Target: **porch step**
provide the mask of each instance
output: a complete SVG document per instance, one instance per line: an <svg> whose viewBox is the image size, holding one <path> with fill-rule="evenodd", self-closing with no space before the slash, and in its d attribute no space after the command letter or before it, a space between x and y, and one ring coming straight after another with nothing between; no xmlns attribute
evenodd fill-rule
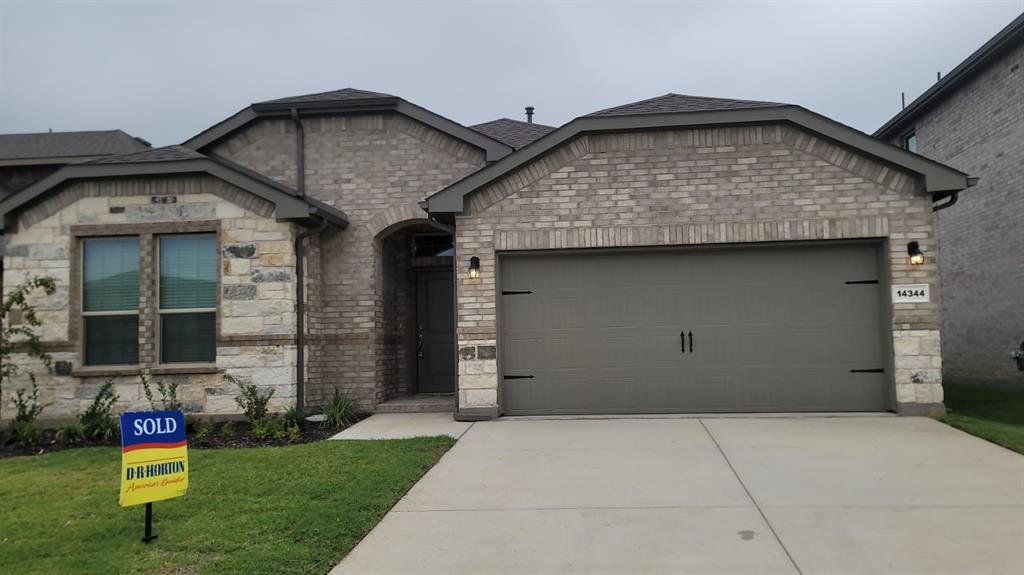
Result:
<svg viewBox="0 0 1024 575"><path fill-rule="evenodd" d="M455 403L454 394L416 394L392 399L377 405L375 409L375 413L413 413L436 412L453 412Z"/></svg>

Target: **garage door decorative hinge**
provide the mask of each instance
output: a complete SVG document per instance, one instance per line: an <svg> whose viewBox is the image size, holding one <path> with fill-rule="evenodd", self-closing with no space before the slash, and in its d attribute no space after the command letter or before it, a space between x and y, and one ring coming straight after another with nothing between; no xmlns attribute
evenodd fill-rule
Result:
<svg viewBox="0 0 1024 575"><path fill-rule="evenodd" d="M882 368L876 368L872 369L851 369L849 373L884 373L885 370Z"/></svg>
<svg viewBox="0 0 1024 575"><path fill-rule="evenodd" d="M844 283L848 285L855 284L878 284L880 280L875 279L871 280L857 280L847 281Z"/></svg>
<svg viewBox="0 0 1024 575"><path fill-rule="evenodd" d="M535 377L532 375L507 375L503 376L504 381L505 380L522 379L532 379Z"/></svg>
<svg viewBox="0 0 1024 575"><path fill-rule="evenodd" d="M500 293L503 295L526 295L531 294L534 292L527 290L504 290Z"/></svg>

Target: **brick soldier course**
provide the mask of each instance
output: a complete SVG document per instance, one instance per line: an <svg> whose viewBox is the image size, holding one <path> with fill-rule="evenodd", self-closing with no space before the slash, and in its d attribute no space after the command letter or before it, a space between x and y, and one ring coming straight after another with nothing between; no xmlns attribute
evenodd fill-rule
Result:
<svg viewBox="0 0 1024 575"><path fill-rule="evenodd" d="M454 269L456 297L457 408L464 417L492 417L501 413L495 267L498 253L528 250L749 243L870 238L887 242L889 283L931 283L934 303L938 295L932 201L968 186L965 174L901 151L797 107L779 104L670 95L597 113L558 129L501 119L472 130L390 95L349 89L254 104L183 144L113 161L116 166L68 167L0 203L8 243L6 287L34 273L57 277L58 294L42 301L45 342L71 373L40 377L47 417L79 411L103 377L116 377L123 409L138 406L141 398L132 374L140 369L180 382L189 408L206 413L237 413L225 373L275 390L275 410L294 402L297 390L295 241L302 233L305 247L305 401L316 405L339 387L353 393L367 410L416 391L416 269ZM206 230L219 234L219 264L216 363L198 366L160 365L154 342L153 237L158 234ZM113 369L84 366L79 352L77 243L84 236L138 234L141 248L140 365ZM906 412L941 411L941 365L938 303L892 305L887 319L891 334L893 408ZM454 234L455 256L413 257L414 235ZM908 241L917 241L928 257L924 266L910 266L905 255ZM465 274L469 257L478 257L484 272L475 280ZM153 203L160 196L175 196L176 204Z"/></svg>

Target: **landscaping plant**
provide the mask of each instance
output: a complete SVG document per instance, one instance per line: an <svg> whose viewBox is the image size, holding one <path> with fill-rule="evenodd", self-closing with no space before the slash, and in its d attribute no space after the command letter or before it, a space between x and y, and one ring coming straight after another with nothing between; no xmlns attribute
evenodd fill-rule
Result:
<svg viewBox="0 0 1024 575"><path fill-rule="evenodd" d="M305 415L304 410L296 404L294 404L285 411L282 417L282 422L286 427L295 426L301 427L304 423Z"/></svg>
<svg viewBox="0 0 1024 575"><path fill-rule="evenodd" d="M76 423L65 426L57 430L55 437L56 440L63 445L71 446L81 444L85 439L84 429L80 423L76 422Z"/></svg>
<svg viewBox="0 0 1024 575"><path fill-rule="evenodd" d="M14 401L16 411L14 419L10 422L8 443L28 448L32 448L41 440L42 434L35 424L36 417L41 413L42 409L38 402L38 387L33 373L29 373L32 385L30 394L26 394L26 389L17 390Z"/></svg>
<svg viewBox="0 0 1024 575"><path fill-rule="evenodd" d="M144 394L153 411L157 411L161 410L170 411L174 410L183 411L183 406L177 397L177 390L180 384L176 382L170 384L166 384L162 381L157 381L156 385L157 391L160 395L159 406L159 410L150 385L149 377L143 372L139 371L139 377Z"/></svg>
<svg viewBox="0 0 1024 575"><path fill-rule="evenodd" d="M268 405L270 400L274 393L274 389L270 389L265 392L261 391L259 387L254 384L245 384L239 379L229 375L224 375L225 379L234 384L240 389L240 395L236 397L236 401L243 410L249 422L255 426L256 422L266 419L268 411Z"/></svg>
<svg viewBox="0 0 1024 575"><path fill-rule="evenodd" d="M342 390L336 386L332 397L326 404L321 407L324 415L323 425L332 429L342 429L356 422L360 417L360 411L355 397L350 393Z"/></svg>
<svg viewBox="0 0 1024 575"><path fill-rule="evenodd" d="M11 361L12 354L16 352L26 353L29 357L40 360L49 371L53 360L44 350L36 329L42 325L36 313L37 308L29 299L29 295L37 290L41 290L48 296L53 294L57 288L53 277L43 276L29 278L12 289L0 303L0 387L21 371L20 367ZM20 316L20 321L11 321L14 316Z"/></svg>
<svg viewBox="0 0 1024 575"><path fill-rule="evenodd" d="M233 422L227 421L221 426L221 435L226 439L230 440L234 439L236 435Z"/></svg>
<svg viewBox="0 0 1024 575"><path fill-rule="evenodd" d="M118 435L118 425L111 413L113 406L120 397L113 392L113 381L108 379L99 389L96 396L84 413L79 416L79 422L82 427L83 433L87 439L106 442L113 441Z"/></svg>

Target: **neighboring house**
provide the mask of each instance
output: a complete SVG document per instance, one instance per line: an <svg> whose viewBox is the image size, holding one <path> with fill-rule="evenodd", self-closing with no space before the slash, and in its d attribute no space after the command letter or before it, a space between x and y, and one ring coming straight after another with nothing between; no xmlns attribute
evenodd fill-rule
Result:
<svg viewBox="0 0 1024 575"><path fill-rule="evenodd" d="M13 277L44 273L58 277L58 294L40 301L44 339L58 362L56 375L39 377L48 416L80 411L104 379L115 378L122 407L142 406L136 372L181 383L180 397L197 413L237 413L236 390L226 375L274 390L273 410L297 400L316 405L341 387L371 410L446 409L467 420L505 414L739 411L941 411L942 400L932 206L969 186L966 174L877 140L798 106L671 94L583 116L557 129L507 119L468 128L392 95L349 89L256 103L179 145L67 167L0 203L0 223L12 249L4 261ZM892 304L890 285L927 284L930 301ZM907 255L919 245L925 262L912 266Z"/></svg>
<svg viewBox="0 0 1024 575"><path fill-rule="evenodd" d="M1024 13L884 125L874 135L980 178L979 186L959 198L955 208L938 212L937 229L941 275L944 375L948 380L966 383L1024 383L1024 375L1010 355L1024 344L1024 226L1020 220L1024 211L1024 22Z"/></svg>
<svg viewBox="0 0 1024 575"><path fill-rule="evenodd" d="M62 166L96 159L106 156L129 153L146 149L151 146L148 142L119 130L102 131L58 132L15 134L0 134L0 197L20 190L52 173Z"/></svg>

